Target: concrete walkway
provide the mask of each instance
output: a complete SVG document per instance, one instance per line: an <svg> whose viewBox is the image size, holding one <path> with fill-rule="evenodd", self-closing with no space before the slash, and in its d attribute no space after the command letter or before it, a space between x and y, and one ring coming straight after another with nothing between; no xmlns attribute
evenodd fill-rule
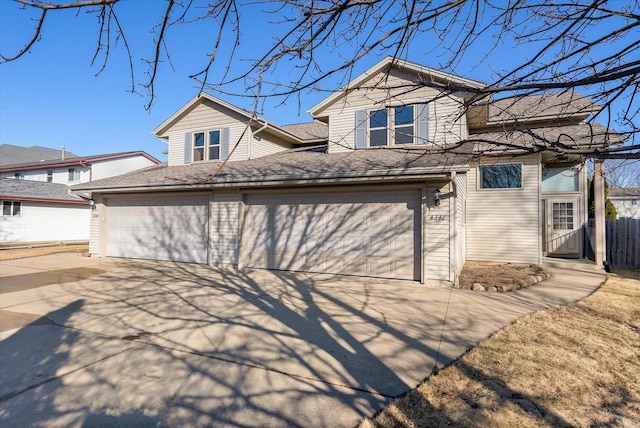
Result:
<svg viewBox="0 0 640 428"><path fill-rule="evenodd" d="M497 330L533 311L574 301L593 293L605 279L605 274L553 269L553 278L530 288L503 294L428 287L409 282L258 271L219 271L196 265L109 259L92 259L73 254L60 254L0 263L0 425L4 427L36 425L53 426L352 426L362 417L369 416L423 380L435 366L442 367Z"/></svg>

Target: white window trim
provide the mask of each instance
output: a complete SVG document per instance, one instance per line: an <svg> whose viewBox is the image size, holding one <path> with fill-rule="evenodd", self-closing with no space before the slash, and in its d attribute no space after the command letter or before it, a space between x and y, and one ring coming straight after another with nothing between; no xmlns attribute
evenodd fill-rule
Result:
<svg viewBox="0 0 640 428"><path fill-rule="evenodd" d="M418 111L417 104L408 103L377 108L371 108L366 110L366 148L393 147L404 147L417 145L417 135L418 119L417 115ZM396 144L395 139L396 126L395 125L395 109L401 107L412 107L413 111L413 142L405 144ZM386 134L387 144L385 145L373 146L370 144L371 120L372 113L381 110L387 110L387 125ZM373 128L373 130L381 129L381 127Z"/></svg>
<svg viewBox="0 0 640 428"><path fill-rule="evenodd" d="M511 191L522 190L524 187L524 164L521 162L506 162L504 163L489 163L481 164L477 165L477 169L476 186L477 190L482 191ZM501 166L503 165L520 165L521 171L520 187L514 187L484 188L481 186L482 180L482 175L480 169L482 167Z"/></svg>
<svg viewBox="0 0 640 428"><path fill-rule="evenodd" d="M221 159L222 149L222 128L216 128L212 129L193 131L191 134L191 162L195 163L213 161L218 161ZM219 136L217 145L219 149L218 152L218 159L209 159L210 139L210 132L218 132ZM194 160L195 148L196 134L204 134L203 159L201 160Z"/></svg>
<svg viewBox="0 0 640 428"><path fill-rule="evenodd" d="M68 182L77 182L81 181L81 176L82 172L80 168L76 167L72 167L74 168L68 168L67 174ZM69 175L71 171L72 170L74 171L73 176L73 178L70 178ZM77 173L77 179L76 176L76 171Z"/></svg>
<svg viewBox="0 0 640 428"><path fill-rule="evenodd" d="M17 217L22 216L22 211L23 207L21 201L2 201L0 205L0 209L3 211L0 211L0 216L5 217ZM5 215L4 212L4 206L5 202L10 204L10 208L11 214ZM14 209L13 208L15 204L19 204L19 212L17 215L13 213Z"/></svg>

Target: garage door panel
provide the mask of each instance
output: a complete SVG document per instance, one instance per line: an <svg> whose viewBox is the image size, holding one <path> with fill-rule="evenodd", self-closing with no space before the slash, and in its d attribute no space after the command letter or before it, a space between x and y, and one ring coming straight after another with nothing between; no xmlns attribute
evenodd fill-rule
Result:
<svg viewBox="0 0 640 428"><path fill-rule="evenodd" d="M107 256L202 263L207 263L208 229L208 196L182 198L174 197L160 198L116 199L108 200L107 231Z"/></svg>
<svg viewBox="0 0 640 428"><path fill-rule="evenodd" d="M375 276L393 278L416 279L417 273L416 251L419 247L417 230L418 226L419 190L394 192L336 192L310 195L296 194L284 196L280 195L248 195L244 238L247 251L245 260L248 267Z"/></svg>

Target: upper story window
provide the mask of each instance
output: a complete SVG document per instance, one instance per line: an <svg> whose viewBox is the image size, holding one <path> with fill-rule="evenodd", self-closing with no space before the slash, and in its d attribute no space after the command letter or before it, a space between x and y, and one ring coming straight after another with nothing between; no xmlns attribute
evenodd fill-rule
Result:
<svg viewBox="0 0 640 428"><path fill-rule="evenodd" d="M369 146L384 146L388 145L388 114L387 110L378 110L369 112Z"/></svg>
<svg viewBox="0 0 640 428"><path fill-rule="evenodd" d="M355 149L363 149L369 147L374 147L419 144L426 144L429 138L428 104L416 104L399 106L367 111L363 110L356 111L355 116L356 127L355 132Z"/></svg>
<svg viewBox="0 0 640 428"><path fill-rule="evenodd" d="M17 216L21 215L21 202L13 201L3 201L2 208L2 216Z"/></svg>
<svg viewBox="0 0 640 428"><path fill-rule="evenodd" d="M47 182L53 182L53 170L49 169L51 170L47 170Z"/></svg>
<svg viewBox="0 0 640 428"><path fill-rule="evenodd" d="M403 106L394 108L394 132L395 144L414 144L414 106Z"/></svg>
<svg viewBox="0 0 640 428"><path fill-rule="evenodd" d="M513 164L480 165L478 168L478 184L480 189L494 189L517 188L522 188L522 164L515 163Z"/></svg>
<svg viewBox="0 0 640 428"><path fill-rule="evenodd" d="M80 179L80 169L78 168L69 168L68 171L68 181L70 182L75 181L79 181Z"/></svg>
<svg viewBox="0 0 640 428"><path fill-rule="evenodd" d="M221 130L215 130L213 131L193 133L193 151L192 158L194 162L196 161L219 160L221 159Z"/></svg>

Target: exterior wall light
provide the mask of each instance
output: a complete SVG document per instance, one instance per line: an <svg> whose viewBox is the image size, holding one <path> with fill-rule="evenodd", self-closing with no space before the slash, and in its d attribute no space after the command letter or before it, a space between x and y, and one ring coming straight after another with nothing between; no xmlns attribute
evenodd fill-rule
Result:
<svg viewBox="0 0 640 428"><path fill-rule="evenodd" d="M96 204L94 200L92 199L89 200L89 205L91 210L95 210L96 208Z"/></svg>
<svg viewBox="0 0 640 428"><path fill-rule="evenodd" d="M437 187L434 191L433 196L434 205L437 206L441 205L440 204L440 199L441 193L439 189Z"/></svg>

